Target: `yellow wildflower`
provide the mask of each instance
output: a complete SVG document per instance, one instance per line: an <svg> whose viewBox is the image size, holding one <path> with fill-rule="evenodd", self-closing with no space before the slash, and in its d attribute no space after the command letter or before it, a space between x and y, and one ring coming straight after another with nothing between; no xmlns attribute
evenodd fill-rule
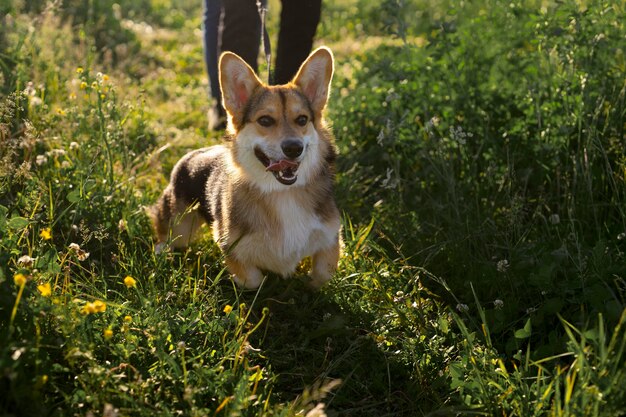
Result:
<svg viewBox="0 0 626 417"><path fill-rule="evenodd" d="M87 84L84 80L82 83L81 81L80 88L81 90L85 90L87 88Z"/></svg>
<svg viewBox="0 0 626 417"><path fill-rule="evenodd" d="M102 312L106 311L106 303L100 300L97 300L93 302L96 312Z"/></svg>
<svg viewBox="0 0 626 417"><path fill-rule="evenodd" d="M83 314L91 314L98 313L106 311L106 305L103 301L99 300L97 300L93 302L87 302L83 307L81 310L82 315Z"/></svg>
<svg viewBox="0 0 626 417"><path fill-rule="evenodd" d="M81 67L79 67L76 69L76 73L78 74L82 74L84 71L85 70Z"/></svg>
<svg viewBox="0 0 626 417"><path fill-rule="evenodd" d="M132 321L132 317L130 315L126 315L123 319L125 323L131 323Z"/></svg>
<svg viewBox="0 0 626 417"><path fill-rule="evenodd" d="M126 276L123 281L127 288L132 288L136 287L136 280L131 276Z"/></svg>
<svg viewBox="0 0 626 417"><path fill-rule="evenodd" d="M37 288L43 297L47 297L51 296L52 292L51 285L50 283L46 283L44 284L38 285Z"/></svg>
<svg viewBox="0 0 626 417"><path fill-rule="evenodd" d="M223 310L224 313L228 314L232 311L233 307L230 305L226 305Z"/></svg>
<svg viewBox="0 0 626 417"><path fill-rule="evenodd" d="M109 328L108 328L104 330L103 335L105 340L107 340L111 339L113 335L113 331Z"/></svg>
<svg viewBox="0 0 626 417"><path fill-rule="evenodd" d="M90 302L87 302L83 307L81 310L81 313L84 314L92 314L96 312L95 306L94 303Z"/></svg>
<svg viewBox="0 0 626 417"><path fill-rule="evenodd" d="M20 286L20 287L26 284L27 280L27 277L23 274L19 273L14 275L14 281L15 285Z"/></svg>
<svg viewBox="0 0 626 417"><path fill-rule="evenodd" d="M98 85L96 81L94 81L91 83L91 87L95 89L97 86Z"/></svg>
<svg viewBox="0 0 626 417"><path fill-rule="evenodd" d="M52 237L50 228L43 228L40 233L40 237L44 240L50 240Z"/></svg>

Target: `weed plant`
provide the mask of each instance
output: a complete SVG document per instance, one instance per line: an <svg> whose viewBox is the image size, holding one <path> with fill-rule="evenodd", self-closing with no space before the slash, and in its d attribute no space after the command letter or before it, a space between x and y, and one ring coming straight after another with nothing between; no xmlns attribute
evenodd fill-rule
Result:
<svg viewBox="0 0 626 417"><path fill-rule="evenodd" d="M344 252L336 278L318 293L304 288L306 262L293 281L269 276L259 291L239 291L227 277L218 248L206 237L184 252L155 254L145 206L154 203L174 162L188 149L216 142L206 134L204 111L207 105L199 36L200 5L189 1L66 2L10 2L0 6L0 286L0 415L105 416L191 415L263 416L570 415L623 415L625 376L624 246L626 241L625 201L624 8L619 3L482 2L352 1L327 2L319 37L336 50L338 64L330 111L341 152L338 194L344 212ZM358 54L345 53L366 44Z"/></svg>

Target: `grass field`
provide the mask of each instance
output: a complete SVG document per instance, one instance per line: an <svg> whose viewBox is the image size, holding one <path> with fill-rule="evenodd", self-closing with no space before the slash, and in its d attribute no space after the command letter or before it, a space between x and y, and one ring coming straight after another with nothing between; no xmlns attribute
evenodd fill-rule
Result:
<svg viewBox="0 0 626 417"><path fill-rule="evenodd" d="M270 275L258 291L242 291L234 285L209 234L183 253L156 253L145 208L157 199L176 160L188 150L220 142L220 136L206 129L209 103L201 40L201 2L191 0L7 1L0 6L0 416L402 416L487 415L510 416L624 416L626 412L626 66L626 7L622 1L576 1L326 0L316 42L333 48L337 70L328 111L340 153L336 195L343 214L344 252L335 278L318 293L305 286L306 261L295 279L282 280ZM275 46L279 1L271 0L268 26Z"/></svg>

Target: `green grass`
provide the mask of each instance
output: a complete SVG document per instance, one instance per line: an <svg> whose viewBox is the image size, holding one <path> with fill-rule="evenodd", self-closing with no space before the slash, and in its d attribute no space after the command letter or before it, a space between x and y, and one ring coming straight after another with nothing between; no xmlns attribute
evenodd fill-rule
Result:
<svg viewBox="0 0 626 417"><path fill-rule="evenodd" d="M207 94L199 28L201 3L189 0L100 2L65 1L51 6L43 2L10 2L0 7L0 264L0 415L52 415L319 416L323 405L328 416L504 415L511 416L623 415L625 409L626 233L626 67L624 53L626 11L620 2L445 2L345 0L325 3L317 41L335 50L337 65L329 111L340 150L337 196L342 211L345 248L336 277L318 293L307 290L302 273L287 282L270 275L258 291L242 291L232 283L209 233L186 252L155 254L145 206L153 203L166 183L171 167L185 151L221 140L206 130ZM269 22L274 38L279 2L271 1Z"/></svg>

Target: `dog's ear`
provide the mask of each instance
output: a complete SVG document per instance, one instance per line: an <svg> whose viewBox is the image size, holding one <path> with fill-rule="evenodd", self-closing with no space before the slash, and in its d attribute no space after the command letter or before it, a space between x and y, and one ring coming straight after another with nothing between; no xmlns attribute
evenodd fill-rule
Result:
<svg viewBox="0 0 626 417"><path fill-rule="evenodd" d="M222 94L222 103L225 109L236 119L240 114L253 92L261 83L250 66L241 58L237 55L231 52L224 52L221 56L219 62L219 70L220 86Z"/></svg>
<svg viewBox="0 0 626 417"><path fill-rule="evenodd" d="M311 103L315 112L321 112L325 106L327 101L330 89L330 84L334 69L334 61L332 53L327 47L320 47L310 54L299 70L293 81L302 91Z"/></svg>

